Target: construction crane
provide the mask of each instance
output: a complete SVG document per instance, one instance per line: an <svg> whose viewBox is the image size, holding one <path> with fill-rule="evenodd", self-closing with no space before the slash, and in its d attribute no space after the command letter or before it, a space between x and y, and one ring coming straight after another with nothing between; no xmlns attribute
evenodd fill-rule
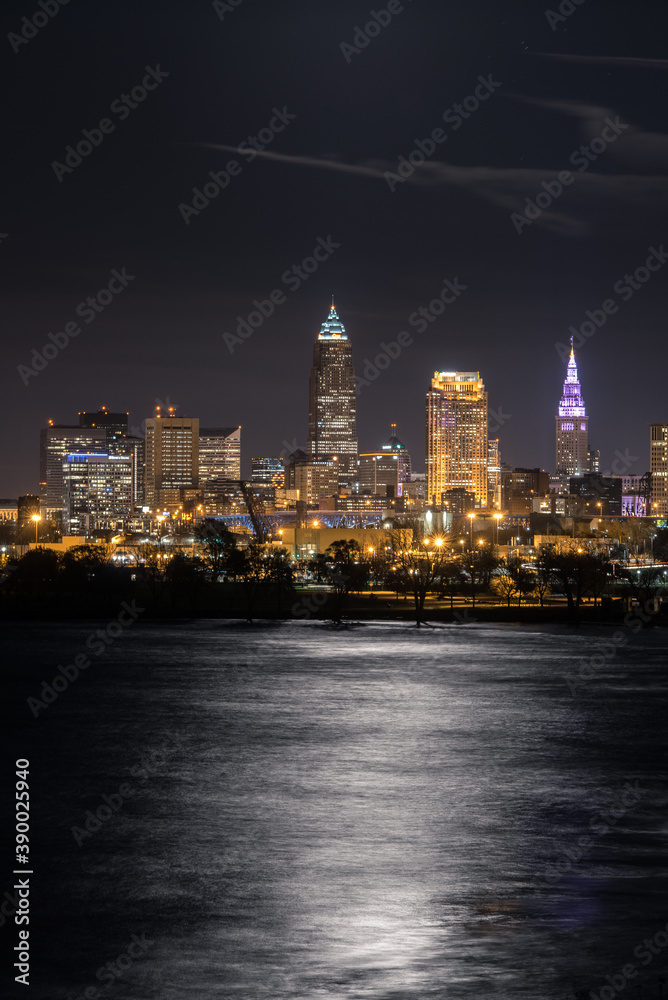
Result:
<svg viewBox="0 0 668 1000"><path fill-rule="evenodd" d="M245 481L241 480L237 482L240 489L249 514L255 536L257 542L262 543L266 542L270 533L270 527L264 517L263 505L254 495L250 484Z"/></svg>

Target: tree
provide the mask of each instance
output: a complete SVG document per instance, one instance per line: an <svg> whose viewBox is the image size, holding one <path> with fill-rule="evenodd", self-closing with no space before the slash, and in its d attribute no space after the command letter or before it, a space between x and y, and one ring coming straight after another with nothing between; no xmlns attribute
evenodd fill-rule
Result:
<svg viewBox="0 0 668 1000"><path fill-rule="evenodd" d="M536 564L536 571L534 584L534 588L539 598L540 606L543 607L545 597L551 592L551 586L550 573L541 553Z"/></svg>
<svg viewBox="0 0 668 1000"><path fill-rule="evenodd" d="M152 598L156 600L162 595L166 583L164 554L161 547L150 542L139 546L138 555L138 562Z"/></svg>
<svg viewBox="0 0 668 1000"><path fill-rule="evenodd" d="M462 570L461 561L459 558L452 559L446 557L441 567L440 584L439 589L440 593L448 596L450 600L450 609L454 609L454 597L461 594L465 580Z"/></svg>
<svg viewBox="0 0 668 1000"><path fill-rule="evenodd" d="M276 548L272 548L267 556L268 562L268 573L269 579L275 586L277 598L277 610L280 615L282 609L282 596L284 592L291 588L293 573L289 552L285 547Z"/></svg>
<svg viewBox="0 0 668 1000"><path fill-rule="evenodd" d="M171 587L173 599L180 595L185 595L194 614L197 604L197 599L205 581L205 566L202 559L197 556L189 556L178 550L170 559L165 568L165 576Z"/></svg>
<svg viewBox="0 0 668 1000"><path fill-rule="evenodd" d="M413 593L415 624L418 628L427 623L424 616L424 607L427 594L433 591L441 582L442 574L447 558L444 547L435 544L435 540L427 538L421 540L417 531L413 528L399 529L391 535L394 560L405 579L407 588Z"/></svg>
<svg viewBox="0 0 668 1000"><path fill-rule="evenodd" d="M637 569L631 568L620 568L619 578L625 581L627 594L635 598L641 606L649 606L654 598L663 594L665 586L665 580L663 576L663 571L660 567L652 566L648 566Z"/></svg>
<svg viewBox="0 0 668 1000"><path fill-rule="evenodd" d="M317 583L321 584L327 577L328 568L331 563L331 558L325 553L319 553L312 559L312 566L316 576Z"/></svg>
<svg viewBox="0 0 668 1000"><path fill-rule="evenodd" d="M494 589L502 600L506 600L508 608L510 608L511 600L517 593L517 585L514 577L504 565L501 571L494 579Z"/></svg>
<svg viewBox="0 0 668 1000"><path fill-rule="evenodd" d="M340 539L333 542L325 552L331 561L328 570L329 579L333 592L331 601L327 605L332 619L336 624L340 624L343 617L346 600L350 593L361 589L367 583L369 572L369 566L361 560L361 550L359 545L355 540Z"/></svg>
<svg viewBox="0 0 668 1000"><path fill-rule="evenodd" d="M252 542L244 551L234 550L238 555L234 556L235 565L235 576L240 576L246 600L247 614L247 622L252 623L254 619L256 606L261 593L267 586L271 579L272 573L272 564L264 543ZM229 553L231 558L233 553Z"/></svg>
<svg viewBox="0 0 668 1000"><path fill-rule="evenodd" d="M22 596L31 597L36 594L42 596L49 592L53 592L56 587L60 564L60 557L55 551L41 547L29 550L18 562L10 575L10 588Z"/></svg>
<svg viewBox="0 0 668 1000"><path fill-rule="evenodd" d="M195 537L199 542L203 551L204 563L212 578L215 583L225 569L229 554L236 544L235 536L229 529L218 520L212 518L208 518L198 524L195 530Z"/></svg>
<svg viewBox="0 0 668 1000"><path fill-rule="evenodd" d="M100 589L105 566L108 560L109 551L106 546L85 544L69 548L63 555L60 562L60 578L63 588L74 595L88 599L92 590Z"/></svg>
<svg viewBox="0 0 668 1000"><path fill-rule="evenodd" d="M522 597L527 596L534 588L534 575L532 571L523 566L520 559L509 559L506 565L507 571L513 579L515 585L518 598L518 607L521 606Z"/></svg>
<svg viewBox="0 0 668 1000"><path fill-rule="evenodd" d="M596 595L596 588L603 585L608 572L609 563L603 554L584 552L575 542L568 546L558 547L554 545L544 546L543 557L546 569L553 584L566 595L570 620L577 621L582 601L587 592Z"/></svg>

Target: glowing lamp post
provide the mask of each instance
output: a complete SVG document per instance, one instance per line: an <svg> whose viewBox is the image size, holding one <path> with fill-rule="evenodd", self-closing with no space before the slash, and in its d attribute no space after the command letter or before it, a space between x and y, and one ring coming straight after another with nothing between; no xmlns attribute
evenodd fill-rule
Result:
<svg viewBox="0 0 668 1000"><path fill-rule="evenodd" d="M37 545L38 539L38 526L41 519L41 515L37 514L33 514L31 519L32 519L35 525L35 542Z"/></svg>
<svg viewBox="0 0 668 1000"><path fill-rule="evenodd" d="M496 548L498 551L499 543L499 522L503 515L496 513L498 514L494 514L494 520L496 524Z"/></svg>

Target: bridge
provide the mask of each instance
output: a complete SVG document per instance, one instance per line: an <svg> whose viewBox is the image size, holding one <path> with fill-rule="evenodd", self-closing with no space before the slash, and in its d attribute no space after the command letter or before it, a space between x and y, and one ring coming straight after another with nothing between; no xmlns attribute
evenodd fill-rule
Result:
<svg viewBox="0 0 668 1000"><path fill-rule="evenodd" d="M339 528L367 528L376 526L383 521L383 515L376 513L354 512L337 512L317 510L307 511L306 518L306 528L318 527ZM274 533L296 522L296 511L285 511L263 512L262 520ZM252 517L248 512L229 515L209 516L206 520L213 520L222 524L229 528L244 527L252 533L256 533ZM203 517L196 517L195 523L205 520Z"/></svg>

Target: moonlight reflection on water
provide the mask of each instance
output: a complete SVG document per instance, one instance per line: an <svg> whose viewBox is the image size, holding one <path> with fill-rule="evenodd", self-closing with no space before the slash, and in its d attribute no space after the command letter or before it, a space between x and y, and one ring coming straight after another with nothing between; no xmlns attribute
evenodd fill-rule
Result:
<svg viewBox="0 0 668 1000"><path fill-rule="evenodd" d="M659 634L640 635L573 697L562 676L600 641L593 633L469 626L424 632L380 623L335 633L316 623L296 622L269 629L235 628L226 622L139 626L45 712L34 741L41 774L41 823L48 827L49 871L42 876L50 934L42 949L47 974L33 995L61 999L96 984L96 970L123 950L133 933L145 931L154 944L109 990L120 998L291 998L574 997L576 989L599 991L645 937L665 927L665 651ZM78 848L70 830L125 780L133 786L132 798ZM44 652L54 633L36 626L20 669L23 686L45 678ZM637 782L646 792L602 834L591 835L591 819L618 800L626 782ZM81 646L90 628L61 628L55 641L63 658ZM659 955L641 975L654 984L664 965ZM576 845L586 835L592 840L584 852ZM65 974L59 964L64 949L69 955Z"/></svg>

